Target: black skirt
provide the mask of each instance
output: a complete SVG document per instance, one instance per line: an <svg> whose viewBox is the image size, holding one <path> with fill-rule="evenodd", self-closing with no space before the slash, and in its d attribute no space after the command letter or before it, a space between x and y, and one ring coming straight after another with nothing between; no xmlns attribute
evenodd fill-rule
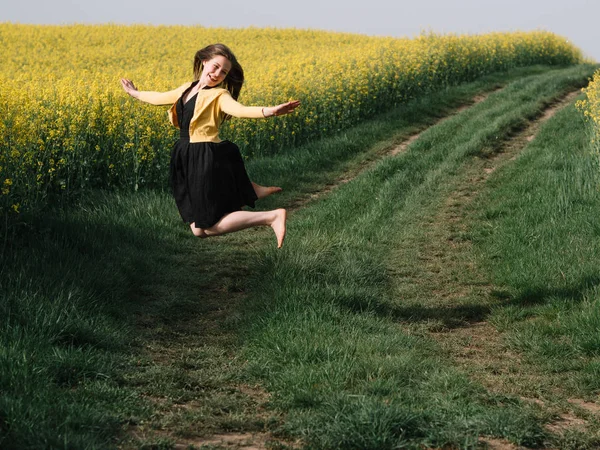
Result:
<svg viewBox="0 0 600 450"><path fill-rule="evenodd" d="M197 143L183 142L179 140L172 150L170 169L170 182L173 194L182 219L187 223L194 223L197 228L209 228L215 224L228 213L240 210L245 206L254 207L257 197L248 176L238 146L228 140L220 143L207 142Z"/></svg>
<svg viewBox="0 0 600 450"><path fill-rule="evenodd" d="M221 218L229 213L240 210L245 206L254 207L257 197L246 171L239 148L231 141L189 143L189 125L195 103L196 95L184 105L181 98L178 103L178 116L181 120L180 138L172 150L170 166L170 185L182 219L187 223L195 223L196 228L209 228L218 222Z"/></svg>

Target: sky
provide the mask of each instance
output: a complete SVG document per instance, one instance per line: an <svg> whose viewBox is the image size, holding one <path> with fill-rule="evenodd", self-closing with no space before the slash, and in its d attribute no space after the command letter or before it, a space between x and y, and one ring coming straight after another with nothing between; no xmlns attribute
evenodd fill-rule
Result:
<svg viewBox="0 0 600 450"><path fill-rule="evenodd" d="M518 31L545 30L564 37L582 50L586 56L600 62L600 0L359 0L224 0L220 1L190 0L0 0L0 22L35 24L107 23L165 25L199 25L207 27L239 28L252 26L261 27L311 29L346 32L378 36L413 37L422 32L479 34L496 31Z"/></svg>

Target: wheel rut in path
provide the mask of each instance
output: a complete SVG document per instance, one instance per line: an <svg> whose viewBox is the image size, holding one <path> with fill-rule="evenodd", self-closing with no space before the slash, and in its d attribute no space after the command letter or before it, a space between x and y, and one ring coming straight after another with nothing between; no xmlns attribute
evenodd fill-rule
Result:
<svg viewBox="0 0 600 450"><path fill-rule="evenodd" d="M343 176L319 190L310 194L308 198L293 203L288 211L294 212L301 209L311 202L319 199L327 195L340 186L349 182L372 167L384 158L398 155L406 151L411 144L415 141L428 129L444 122L466 110L485 100L489 95L502 89L503 88L496 88L493 90L485 93L479 94L472 98L470 102L457 108L447 115L421 130L409 136L398 144L388 147L376 154L373 158L366 161L366 162L355 169L347 171Z"/></svg>
<svg viewBox="0 0 600 450"><path fill-rule="evenodd" d="M518 396L524 401L534 403L557 416L557 420L546 426L551 433L559 433L573 427L585 427L581 420L574 420L572 410L559 410L540 399L539 385L547 385L551 390L552 382L505 345L502 334L486 320L491 307L500 303L504 293L492 285L479 268L469 236L469 217L472 213L471 206L485 182L495 170L517 158L528 143L534 140L544 122L562 108L568 106L581 91L577 90L569 93L545 109L541 115L522 130L508 140L492 155L474 158L452 192L431 215L425 218L423 236L419 241L418 248L411 250L419 258L411 263L419 266L411 272L419 274L402 282L411 287L405 287L403 293L415 293L431 305L431 313L421 310L418 315L417 323L411 322L415 317L407 317L404 325L414 327L414 331L432 337L466 374L492 392ZM482 438L480 444L488 449L513 450L521 448L501 439ZM571 403L579 405L583 400L571 399ZM407 267L398 271L406 273L412 271Z"/></svg>

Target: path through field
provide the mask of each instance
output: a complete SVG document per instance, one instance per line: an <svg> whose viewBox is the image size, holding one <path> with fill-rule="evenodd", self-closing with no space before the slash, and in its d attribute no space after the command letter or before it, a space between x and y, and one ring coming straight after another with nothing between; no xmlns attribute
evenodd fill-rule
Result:
<svg viewBox="0 0 600 450"><path fill-rule="evenodd" d="M398 249L398 258L406 267L397 266L397 272L419 274L411 278L403 275L395 281L399 297L405 297L408 292L419 292L413 306L421 308L418 314L407 314L401 322L419 332L433 337L466 373L489 389L527 397L526 393L512 387L524 385L510 382L515 378L539 377L534 368L526 366L518 356L505 348L501 335L486 320L487 311L499 300L493 287L475 265L470 241L463 238L468 232L470 205L490 174L517 157L526 144L534 139L538 130L557 110L570 104L579 91L574 91L557 102L546 107L542 114L484 158L473 158L469 165L455 181L454 189L422 223L426 224L417 247ZM231 383L222 378L219 385L209 385L205 387L206 398L213 397L205 405L199 400L166 401L154 398L159 414L163 414L164 436L177 442L175 448L201 447L258 449L281 445L292 448L299 444L261 431L261 424L281 420L268 407L270 395L258 386ZM231 317L236 315L238 307L245 298L245 292L236 290L236 281L251 263L246 252L240 251L234 269L223 262L222 269L213 277L221 283L207 287L211 291L202 306L205 313L189 322L182 320L162 330L153 344L148 345L147 356L156 365L170 365L190 354L208 349L222 348L222 352L210 356L217 369L226 373L237 356L232 351ZM239 423L227 423L216 421L201 433L210 437L195 438L193 430L187 430L191 437L185 438L186 431L178 428L177 418L196 408L208 409L205 413L220 416L219 409L231 418L228 403L243 404L244 408L234 413ZM310 203L332 193L340 185L350 181L361 173L356 170L311 196ZM395 157L421 136L417 133L399 145L382 153L381 158ZM489 438L484 442L490 449L517 449L513 445L502 440ZM554 423L556 428L572 425L575 419L565 412ZM227 427L239 429L242 422L246 431L226 432ZM211 268L220 267L219 256L215 251L215 263ZM484 101L487 96L477 96L472 104ZM132 433L142 435L145 431L141 427ZM423 298L429 299L427 304L416 305ZM252 246L250 235L244 245ZM447 312L440 321L440 310ZM572 399L580 404L585 404L582 399ZM466 111L464 106L456 114ZM407 257L408 253L419 258Z"/></svg>
<svg viewBox="0 0 600 450"><path fill-rule="evenodd" d="M487 179L492 173L519 156L524 147L535 138L541 126L559 110L571 104L580 91L573 91L545 109L542 115L501 145L498 151L485 158L473 159L450 194L440 204L433 214L423 220L425 228L419 247L412 249L413 254L419 254L418 260L399 258L395 259L413 266L412 272L420 274L415 278L397 280L397 288L401 295L405 295L405 285L409 283L411 292L418 291L420 298L427 299L427 304L421 306L427 311L420 311L421 322L415 320L414 316L407 319L406 324L422 331L436 340L460 368L492 392L517 395L526 400L528 395L535 396L535 388L545 382L551 386L552 380L542 380L539 372L506 347L501 333L485 320L489 310L501 301L502 296L489 281L476 264L471 241L468 237L472 202ZM555 432L571 426L583 426L584 422L567 412L560 412L553 426ZM481 440L481 444L492 450L515 450L522 448L501 439L487 438ZM531 392L523 388L524 380L530 379ZM404 272L407 267L398 267L399 272ZM582 398L573 400L582 403ZM402 249L402 254L406 255L406 249ZM531 402L539 402L534 397Z"/></svg>
<svg viewBox="0 0 600 450"><path fill-rule="evenodd" d="M247 240L241 239L239 253L222 255L217 250L212 255L214 262L205 268L197 267L201 271L216 271L210 278L214 282L201 288L206 292L201 304L202 312L191 316L189 320L180 320L156 331L153 319L142 315L139 319L139 326L150 330L155 339L151 339L146 349L146 356L152 365L167 367L177 364L188 355L221 349L217 354L210 354L212 362L218 366L215 370L224 374L231 370L231 362L236 360L230 323L245 300L245 294L241 288L237 289L236 284L247 271L252 257L241 249L252 245L253 236L249 236ZM163 431L149 430L151 435L161 435L176 442L175 448L184 449L190 446L202 447L260 449L279 443L293 448L295 443L277 438L260 430L260 425L254 431L218 432L229 426L246 428L248 423L256 422L260 424L281 418L272 416L268 409L269 393L257 386L234 384L222 379L220 385L205 386L205 402L154 398L150 398L162 416ZM397 156L420 137L422 131L414 134L398 144L383 150L360 166L345 173L343 177L310 195L307 199L292 204L290 211L290 220L294 220L294 212L330 194L338 187L352 180L384 158ZM217 421L207 427L198 425L204 434L213 430L217 432L205 438L182 438L181 434L194 434L194 430L186 430L178 426L180 416L196 409L203 409L206 414L216 416L230 414L227 404L244 404L244 409L233 412L240 422L233 425L222 424ZM450 116L440 119L436 124L442 123L452 116L459 114L468 108L485 100L487 93L475 97L466 105L460 107ZM141 441L148 436L144 426L131 429L131 436ZM232 255L236 266L231 266ZM193 371L193 365L187 369Z"/></svg>

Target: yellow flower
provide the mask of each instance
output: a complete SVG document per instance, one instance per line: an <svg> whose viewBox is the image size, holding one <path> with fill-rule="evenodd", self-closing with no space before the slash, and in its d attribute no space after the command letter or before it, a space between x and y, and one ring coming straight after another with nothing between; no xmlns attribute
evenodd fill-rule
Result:
<svg viewBox="0 0 600 450"><path fill-rule="evenodd" d="M592 130L592 134L591 143L597 155L600 156L600 69L594 75L590 83L583 91L586 95L586 99L578 101L576 105L583 113L585 118L589 120L590 126Z"/></svg>

